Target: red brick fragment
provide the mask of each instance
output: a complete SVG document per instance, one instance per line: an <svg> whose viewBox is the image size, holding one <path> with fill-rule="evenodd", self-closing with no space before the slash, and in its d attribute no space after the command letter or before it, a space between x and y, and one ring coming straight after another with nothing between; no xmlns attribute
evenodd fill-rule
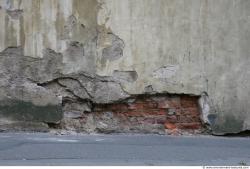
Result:
<svg viewBox="0 0 250 169"><path fill-rule="evenodd" d="M181 107L185 108L192 107L198 107L198 101L197 97L193 96L182 96L181 99Z"/></svg>
<svg viewBox="0 0 250 169"><path fill-rule="evenodd" d="M185 130L189 130L189 131L203 128L200 119L200 114L198 104L198 97L194 96L180 95L181 96L175 95L171 96L167 95L162 95L158 96L148 96L135 98L133 102L123 103L125 102L110 104L95 105L94 111L96 116L100 115L105 112L113 112L113 118L119 119L120 123L119 125L129 129L137 126L153 126L156 124L164 126L168 131L176 131L171 134L181 133Z"/></svg>
<svg viewBox="0 0 250 169"><path fill-rule="evenodd" d="M143 103L133 103L129 104L128 110L129 109L134 110L143 109L144 105Z"/></svg>
<svg viewBox="0 0 250 169"><path fill-rule="evenodd" d="M180 99L178 98L166 98L165 100L161 99L158 103L158 108L179 108L180 106Z"/></svg>
<svg viewBox="0 0 250 169"><path fill-rule="evenodd" d="M158 108L169 108L170 106L169 107L169 102L165 100L161 101L158 103Z"/></svg>
<svg viewBox="0 0 250 169"><path fill-rule="evenodd" d="M170 129L171 130L176 128L176 125L172 123L168 122L167 121L164 125L166 129Z"/></svg>
<svg viewBox="0 0 250 169"><path fill-rule="evenodd" d="M149 103L145 103L143 106L144 110L146 108L150 109L151 108L157 108L158 106L159 105L155 102L147 102Z"/></svg>
<svg viewBox="0 0 250 169"><path fill-rule="evenodd" d="M177 124L176 124L178 128L183 129L200 129L201 127L201 123L179 123Z"/></svg>

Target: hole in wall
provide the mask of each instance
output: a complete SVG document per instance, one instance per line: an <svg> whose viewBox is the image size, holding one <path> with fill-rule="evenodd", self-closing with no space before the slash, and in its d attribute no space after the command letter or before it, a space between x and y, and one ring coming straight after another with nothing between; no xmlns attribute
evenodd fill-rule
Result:
<svg viewBox="0 0 250 169"><path fill-rule="evenodd" d="M108 104L93 104L93 110L92 114L95 116L97 121L106 124L107 129L111 125L116 125L117 129L121 130L134 131L140 132L140 130L149 132L162 131L166 129L171 130L177 129L178 130L201 130L203 127L202 123L200 119L200 111L198 103L199 96L181 95L162 94L152 95L148 95L140 95L134 96L125 100L114 103Z"/></svg>

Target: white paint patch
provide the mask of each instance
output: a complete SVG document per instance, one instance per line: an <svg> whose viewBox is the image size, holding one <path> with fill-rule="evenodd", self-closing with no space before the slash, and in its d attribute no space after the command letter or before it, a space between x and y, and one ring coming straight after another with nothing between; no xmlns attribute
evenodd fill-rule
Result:
<svg viewBox="0 0 250 169"><path fill-rule="evenodd" d="M28 139L36 141L44 141L59 142L71 142L72 143L79 142L79 140L67 139L53 138L28 138Z"/></svg>
<svg viewBox="0 0 250 169"><path fill-rule="evenodd" d="M153 72L153 77L156 78L161 79L165 79L173 77L176 73L179 68L179 65L166 65L168 66L164 66L158 69Z"/></svg>
<svg viewBox="0 0 250 169"><path fill-rule="evenodd" d="M210 124L210 122L208 118L209 112L210 112L209 99L207 95L208 94L203 94L205 93L201 94L201 96L199 100L199 104L201 109L201 117L204 123Z"/></svg>
<svg viewBox="0 0 250 169"><path fill-rule="evenodd" d="M78 140L74 140L62 139L58 139L55 141L62 142L73 142L71 143L75 142L78 142Z"/></svg>

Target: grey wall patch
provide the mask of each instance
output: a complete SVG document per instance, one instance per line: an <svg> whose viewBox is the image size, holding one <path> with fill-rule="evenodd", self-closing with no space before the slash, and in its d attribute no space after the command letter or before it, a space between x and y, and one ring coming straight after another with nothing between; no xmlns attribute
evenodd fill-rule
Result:
<svg viewBox="0 0 250 169"><path fill-rule="evenodd" d="M73 30L77 25L77 20L75 16L73 15L72 15L68 17L66 23L64 27L63 36L62 34L62 39L70 39L70 33L71 35Z"/></svg>
<svg viewBox="0 0 250 169"><path fill-rule="evenodd" d="M95 42L91 41L86 42L88 43L83 44L77 41L71 41L67 46L67 48L63 53L64 72L65 74L79 71L94 72L94 69L95 53L93 52L95 47Z"/></svg>
<svg viewBox="0 0 250 169"><path fill-rule="evenodd" d="M166 66L160 67L160 68L154 71L152 75L153 75L154 78L161 79L167 79L173 77L175 75L179 68L179 65L168 65Z"/></svg>
<svg viewBox="0 0 250 169"><path fill-rule="evenodd" d="M80 57L83 57L84 55L84 51L83 44L76 41L73 41L69 43L67 49L64 53L64 55L68 56L71 60L76 61L78 61L76 60Z"/></svg>
<svg viewBox="0 0 250 169"><path fill-rule="evenodd" d="M14 10L6 10L6 13L13 19L18 20L21 16L23 12L24 11L20 9L16 9Z"/></svg>
<svg viewBox="0 0 250 169"><path fill-rule="evenodd" d="M212 130L213 134L218 135L224 135L226 133L238 133L243 130L244 119L241 117L236 117L236 116L232 114L224 115L218 114L217 119L216 117L214 125L211 125Z"/></svg>
<svg viewBox="0 0 250 169"><path fill-rule="evenodd" d="M114 101L120 100L129 97L129 95L122 89L120 85L114 82L98 82L95 84L94 91L94 99L96 103L108 103Z"/></svg>
<svg viewBox="0 0 250 169"><path fill-rule="evenodd" d="M145 93L146 93L150 94L155 93L152 85L149 85L144 88Z"/></svg>
<svg viewBox="0 0 250 169"><path fill-rule="evenodd" d="M114 70L113 74L113 78L116 80L120 82L133 82L137 80L138 76L138 75L136 71L124 71Z"/></svg>
<svg viewBox="0 0 250 169"><path fill-rule="evenodd" d="M67 88L68 91L70 91L76 96L82 99L90 99L91 97L88 93L84 87L77 79L69 78L64 78L62 79L58 79L58 83L63 86Z"/></svg>
<svg viewBox="0 0 250 169"><path fill-rule="evenodd" d="M121 39L117 36L111 33L108 33L107 36L110 36L111 41L112 41L110 46L107 47L103 49L102 54L102 56L104 60L108 60L113 61L118 59L123 56L123 50L125 46L125 45L122 39Z"/></svg>

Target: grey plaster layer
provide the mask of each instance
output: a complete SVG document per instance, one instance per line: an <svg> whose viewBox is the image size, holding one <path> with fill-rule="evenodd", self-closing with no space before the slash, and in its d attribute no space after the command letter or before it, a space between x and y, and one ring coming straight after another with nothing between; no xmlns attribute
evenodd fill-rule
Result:
<svg viewBox="0 0 250 169"><path fill-rule="evenodd" d="M22 48L11 47L0 53L1 69L1 84L0 88L1 96L0 113L1 117L9 120L16 121L41 122L48 123L59 123L63 117L73 119L81 116L82 113L91 111L91 104L88 102L107 103L123 99L129 96L123 89L120 83L113 77L101 77L93 74L82 72L68 74L64 74L62 69L63 67L62 55L50 49L45 49L43 53L44 58L33 58L28 56L24 56ZM74 54L75 50L70 52Z"/></svg>
<svg viewBox="0 0 250 169"><path fill-rule="evenodd" d="M28 78L33 76L27 72L32 69L31 63L37 62L31 58L23 56L21 48L7 48L4 52L0 53L0 63L1 71L0 75L1 79L0 88L0 117L8 121L19 121L42 122L50 122L57 123L61 120L62 116L61 103L62 105L62 98L55 95L44 88L32 82ZM31 72L35 73L33 69ZM27 76L24 75L27 74Z"/></svg>

